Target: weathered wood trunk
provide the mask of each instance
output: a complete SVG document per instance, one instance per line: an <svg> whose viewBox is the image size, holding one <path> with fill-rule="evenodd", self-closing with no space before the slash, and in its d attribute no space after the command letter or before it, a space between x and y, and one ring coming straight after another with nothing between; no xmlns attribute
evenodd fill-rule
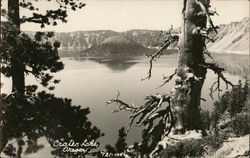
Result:
<svg viewBox="0 0 250 158"><path fill-rule="evenodd" d="M206 69L200 65L204 63L203 52L205 43L203 38L200 34L200 29L205 28L207 21L206 14L202 10L200 6L197 1L200 1L207 9L209 6L209 0L184 0L183 17L183 23L181 36L179 42L179 47L180 53L177 71L177 77L175 81L175 91L174 93L172 110L175 118L175 132L180 134L185 132L187 130L199 130L202 128L199 108L200 106L201 91L206 75Z"/></svg>

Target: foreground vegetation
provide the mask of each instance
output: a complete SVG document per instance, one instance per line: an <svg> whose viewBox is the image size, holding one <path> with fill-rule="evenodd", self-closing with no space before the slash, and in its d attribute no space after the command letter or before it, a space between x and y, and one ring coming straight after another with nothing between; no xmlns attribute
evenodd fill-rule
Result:
<svg viewBox="0 0 250 158"><path fill-rule="evenodd" d="M236 84L233 89L224 93L218 101L214 102L214 109L211 114L207 111L202 111L201 113L202 117L203 135L201 138L197 139L192 138L178 141L173 145L169 145L164 149L158 150L154 157L161 158L170 158L175 157L179 158L192 157L214 157L218 150L222 148L225 143L233 141L228 141L229 139L238 138L247 138L243 136L249 135L249 123L248 116L249 118L248 109L249 100L248 95L248 82L242 83L240 80L237 86ZM125 135L124 128L121 128L119 131L118 139L114 147L110 145L105 146L108 153L112 153L114 155L118 153L125 153L133 158L142 158L150 154L148 149L143 145L144 140L140 143L135 142L134 145L129 146L125 141ZM250 156L249 150L240 156ZM242 147L236 143L235 147L240 148ZM99 158L102 158L106 156L99 156ZM121 158L124 158L124 156L117 156ZM110 156L113 157L118 157L116 156Z"/></svg>
<svg viewBox="0 0 250 158"><path fill-rule="evenodd" d="M227 141L231 137L240 137L249 134L249 123L248 116L249 118L248 109L249 100L248 95L248 82L243 84L240 80L239 84L229 91L224 94L219 101L214 102L214 110L209 117L209 121L204 122L208 127L208 135L207 135L200 139L191 139L179 142L173 146L170 146L163 150L159 153L159 157L165 158L168 157L192 157L211 156L221 147L223 143ZM249 151L243 156L249 156Z"/></svg>

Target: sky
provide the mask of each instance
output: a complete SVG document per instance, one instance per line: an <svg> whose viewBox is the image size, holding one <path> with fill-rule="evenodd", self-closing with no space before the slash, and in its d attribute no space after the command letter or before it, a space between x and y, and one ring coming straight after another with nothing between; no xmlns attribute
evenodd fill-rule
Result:
<svg viewBox="0 0 250 158"><path fill-rule="evenodd" d="M182 0L85 0L86 6L82 9L76 11L68 10L68 22L65 24L59 23L59 25L51 27L47 26L45 29L41 29L39 25L35 24L23 24L21 27L22 30L27 31L47 30L59 32L67 32L85 30L105 30L124 31L132 29L139 29L168 30L171 25L175 27L181 26L181 21ZM233 21L239 21L245 17L249 16L249 0L211 0L212 9L215 8L220 15L213 18L215 24L225 24L229 23ZM57 3L53 2L47 2L43 0L37 3L41 11L47 8L57 7ZM21 14L29 15L28 14L27 10L21 10Z"/></svg>

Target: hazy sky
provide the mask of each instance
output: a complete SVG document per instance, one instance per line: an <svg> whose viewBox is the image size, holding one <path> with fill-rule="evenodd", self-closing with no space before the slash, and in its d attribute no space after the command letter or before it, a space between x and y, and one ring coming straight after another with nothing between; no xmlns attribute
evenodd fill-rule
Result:
<svg viewBox="0 0 250 158"><path fill-rule="evenodd" d="M60 24L55 27L46 27L45 30L50 30L64 32L70 31L85 30L98 30L102 29L106 30L108 29L118 31L122 31L132 29L150 29L167 30L172 23L175 28L181 25L181 20L182 0L113 0L85 0L86 6L81 10L73 11L69 10L68 15L68 23L64 24ZM245 17L249 16L249 0L211 0L212 8L216 8L216 9L221 16L213 17L215 24L222 24L229 23L232 21L239 21ZM23 30L39 30L41 26L34 24L25 24L21 26ZM39 8L44 8L55 7L58 5L54 2L39 2ZM27 11L23 10L20 12L23 14L27 14Z"/></svg>

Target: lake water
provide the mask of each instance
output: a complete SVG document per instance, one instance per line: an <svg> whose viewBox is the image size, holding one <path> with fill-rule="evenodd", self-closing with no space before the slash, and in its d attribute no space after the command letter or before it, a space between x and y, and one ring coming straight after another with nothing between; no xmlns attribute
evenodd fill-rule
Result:
<svg viewBox="0 0 250 158"><path fill-rule="evenodd" d="M165 56L153 63L152 78L148 80L141 81L141 79L147 76L149 65L149 59L145 57L129 58L125 59L117 58L61 58L65 65L65 69L55 75L55 79L60 79L61 81L52 92L58 97L67 97L72 99L73 104L82 106L83 107L89 107L91 111L89 118L92 122L95 125L105 133L105 136L99 139L102 148L107 144L114 144L117 139L119 128L127 124L129 120L128 119L129 113L124 112L114 113L113 112L116 107L115 105L105 105L105 102L115 97L119 91L121 95L121 99L128 103L133 103L136 105L140 105L144 103L145 96L157 93L167 92L173 89L174 81L172 81L166 85L160 88L157 88L163 83L162 79L164 75L167 76L173 73L177 63L177 55L173 55L169 56ZM217 77L213 72L209 71L203 88L202 97L208 101L202 103L202 109L208 110L212 110L213 101L211 99L208 94L210 86ZM132 129L127 138L127 142L131 144L141 139L140 128ZM3 81L4 84L2 92L6 93L10 92L11 83L9 79L4 78ZM237 83L240 77L234 75L230 75L226 73L225 76L234 83ZM28 77L26 81L27 84L38 84L33 77Z"/></svg>

